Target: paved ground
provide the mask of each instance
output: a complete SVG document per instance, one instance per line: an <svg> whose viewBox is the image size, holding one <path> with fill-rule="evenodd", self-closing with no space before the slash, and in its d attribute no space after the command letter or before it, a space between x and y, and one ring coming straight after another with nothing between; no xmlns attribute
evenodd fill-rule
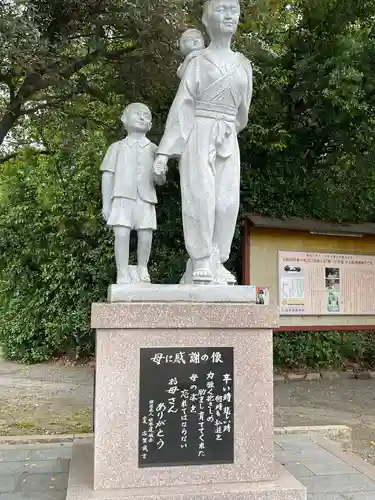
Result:
<svg viewBox="0 0 375 500"><path fill-rule="evenodd" d="M93 366L66 366L62 364L49 364L29 366L0 361L0 435L41 434L81 433L91 431L93 390L92 391ZM288 382L276 382L275 387L275 426L346 424L353 428L353 450L365 459L375 464L375 381L349 380L343 379L338 381Z"/></svg>
<svg viewBox="0 0 375 500"><path fill-rule="evenodd" d="M375 467L369 465L356 457L351 458L349 454L335 453L336 445L325 447L326 440L321 440L324 447L312 441L307 437L297 436L278 436L275 440L275 454L277 459L298 479L306 486L309 500L375 500Z"/></svg>
<svg viewBox="0 0 375 500"><path fill-rule="evenodd" d="M278 459L296 477L307 487L309 495L308 500L375 500L375 468L366 464L364 468L361 464L346 457L342 458L330 452L306 437L298 436L278 436L275 443L275 452ZM0 446L0 500L65 500L68 477L69 459L71 455L71 444L55 445L6 445Z"/></svg>
<svg viewBox="0 0 375 500"><path fill-rule="evenodd" d="M65 500L68 478L69 464L71 456L71 445L60 445L7 445L0 446L0 500Z"/></svg>
<svg viewBox="0 0 375 500"><path fill-rule="evenodd" d="M375 465L375 380L364 381L351 379L340 379L342 380L329 381L325 380L299 383L291 382L286 383L280 382L275 383L275 426L322 425L346 425L352 428L353 446L353 451L367 461Z"/></svg>

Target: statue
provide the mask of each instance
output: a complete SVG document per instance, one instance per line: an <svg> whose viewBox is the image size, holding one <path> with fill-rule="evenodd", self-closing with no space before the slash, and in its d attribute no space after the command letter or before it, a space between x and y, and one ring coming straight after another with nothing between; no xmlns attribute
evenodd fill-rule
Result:
<svg viewBox="0 0 375 500"><path fill-rule="evenodd" d="M190 257L183 283L230 283L235 279L224 266L229 257L239 209L240 179L240 155L237 136L246 126L252 95L252 68L250 63L242 54L231 51L231 41L239 22L240 9L239 0L209 0L204 5L203 22L210 37L210 43L208 47L198 52L191 60L183 73L180 85L169 113L163 137L157 151L157 155L154 165L154 172L159 175L165 174L169 157L179 158L182 207L185 246Z"/></svg>
<svg viewBox="0 0 375 500"><path fill-rule="evenodd" d="M117 270L117 284L144 283L150 283L148 265L151 249L153 233L156 228L156 208L157 200L155 184L160 185L165 184L165 175L153 173L153 165L157 148L146 136L152 125L152 117L150 109L142 103L132 103L122 113L122 121L127 132L127 137L111 145L108 150L101 165L102 179L103 216L108 226L113 227L115 238L115 254ZM138 238L137 255L137 267L129 266L129 251L130 233L132 229L136 230Z"/></svg>
<svg viewBox="0 0 375 500"><path fill-rule="evenodd" d="M180 41L180 52L185 58L184 62L180 65L177 72L177 76L182 79L186 70L186 69L190 62L199 52L205 48L205 43L203 34L196 28L186 30L181 36Z"/></svg>

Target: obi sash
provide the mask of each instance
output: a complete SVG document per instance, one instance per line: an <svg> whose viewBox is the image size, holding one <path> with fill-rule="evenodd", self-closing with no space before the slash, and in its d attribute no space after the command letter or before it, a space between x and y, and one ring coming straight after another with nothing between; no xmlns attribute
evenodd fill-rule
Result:
<svg viewBox="0 0 375 500"><path fill-rule="evenodd" d="M241 64L239 61L229 71L222 75L200 92L199 99L196 103L195 112L196 117L208 118L214 120L210 136L209 159L210 165L214 168L215 159L217 155L224 158L228 158L232 155L231 144L228 139L235 131L233 124L235 124L241 97L236 90L235 75ZM232 97L233 105L224 104L218 100L226 92L230 93Z"/></svg>

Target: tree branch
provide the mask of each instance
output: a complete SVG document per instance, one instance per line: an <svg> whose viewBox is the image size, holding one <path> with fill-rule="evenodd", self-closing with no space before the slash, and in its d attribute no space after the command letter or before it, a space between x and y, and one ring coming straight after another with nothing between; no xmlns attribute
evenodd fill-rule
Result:
<svg viewBox="0 0 375 500"><path fill-rule="evenodd" d="M113 126L103 121L86 114L84 117L87 121L90 121L111 131L116 132L116 127ZM64 114L73 118L79 118L77 119L83 118L83 116L78 113L76 113L69 111L63 110Z"/></svg>
<svg viewBox="0 0 375 500"><path fill-rule="evenodd" d="M3 157L0 157L0 165L1 165L14 158L15 158L22 153L22 151L18 151L9 154ZM55 154L56 153L55 151L41 150L34 150L32 151L28 151L29 154L36 155L40 155L51 156Z"/></svg>
<svg viewBox="0 0 375 500"><path fill-rule="evenodd" d="M47 101L42 104L31 107L28 109L24 109L20 110L20 116L30 115L40 110L57 107L71 98L76 96L80 94L79 90L73 91L58 98L53 100L48 101L47 99L39 99L39 101ZM31 101L34 102L36 101Z"/></svg>
<svg viewBox="0 0 375 500"><path fill-rule="evenodd" d="M9 90L10 98L13 99L15 94L15 86L10 73L0 73L0 82L5 84L8 88Z"/></svg>
<svg viewBox="0 0 375 500"><path fill-rule="evenodd" d="M106 94L99 89L93 87L89 85L86 81L83 81L78 84L76 89L56 99L50 100L41 98L37 101L46 101L42 104L36 105L27 109L25 108L20 111L20 116L31 115L38 111L47 109L51 108L55 108L60 106L67 101L72 98L86 94L103 103L108 105L108 100ZM37 102L36 100L31 102Z"/></svg>
<svg viewBox="0 0 375 500"><path fill-rule="evenodd" d="M62 102L60 101L52 101L27 109L22 109L24 110L20 111L20 116L30 115L40 110L42 110L54 107L56 104Z"/></svg>
<svg viewBox="0 0 375 500"><path fill-rule="evenodd" d="M95 51L89 53L85 56L71 59L67 65L64 70L57 71L59 75L65 78L68 78L96 60L101 56L104 58L113 60L119 58L119 57L128 53L134 51L135 47L132 45L122 49L107 52L99 49ZM61 67L61 62L59 62L57 67ZM56 70L56 67L53 69Z"/></svg>
<svg viewBox="0 0 375 500"><path fill-rule="evenodd" d="M5 138L14 125L23 114L22 107L27 100L38 91L46 89L56 82L56 78L64 80L68 80L73 75L77 73L82 69L95 61L100 57L108 59L116 59L134 50L134 44L127 47L114 51L108 51L98 50L88 53L86 56L67 59L69 61L64 65L61 61L57 61L39 73L33 72L26 76L17 94L12 96L8 107L0 121L0 146Z"/></svg>
<svg viewBox="0 0 375 500"><path fill-rule="evenodd" d="M77 92L81 94L84 93L89 95L98 101L108 105L108 100L107 95L98 88L92 87L88 82L84 81L79 83L78 88L80 90Z"/></svg>

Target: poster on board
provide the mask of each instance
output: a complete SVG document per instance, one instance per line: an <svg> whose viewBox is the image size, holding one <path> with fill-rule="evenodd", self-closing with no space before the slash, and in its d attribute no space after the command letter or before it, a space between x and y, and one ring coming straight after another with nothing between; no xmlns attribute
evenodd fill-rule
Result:
<svg viewBox="0 0 375 500"><path fill-rule="evenodd" d="M375 314L375 255L356 255L329 253L319 253L288 251L278 251L278 276L279 302L282 315L370 315Z"/></svg>

